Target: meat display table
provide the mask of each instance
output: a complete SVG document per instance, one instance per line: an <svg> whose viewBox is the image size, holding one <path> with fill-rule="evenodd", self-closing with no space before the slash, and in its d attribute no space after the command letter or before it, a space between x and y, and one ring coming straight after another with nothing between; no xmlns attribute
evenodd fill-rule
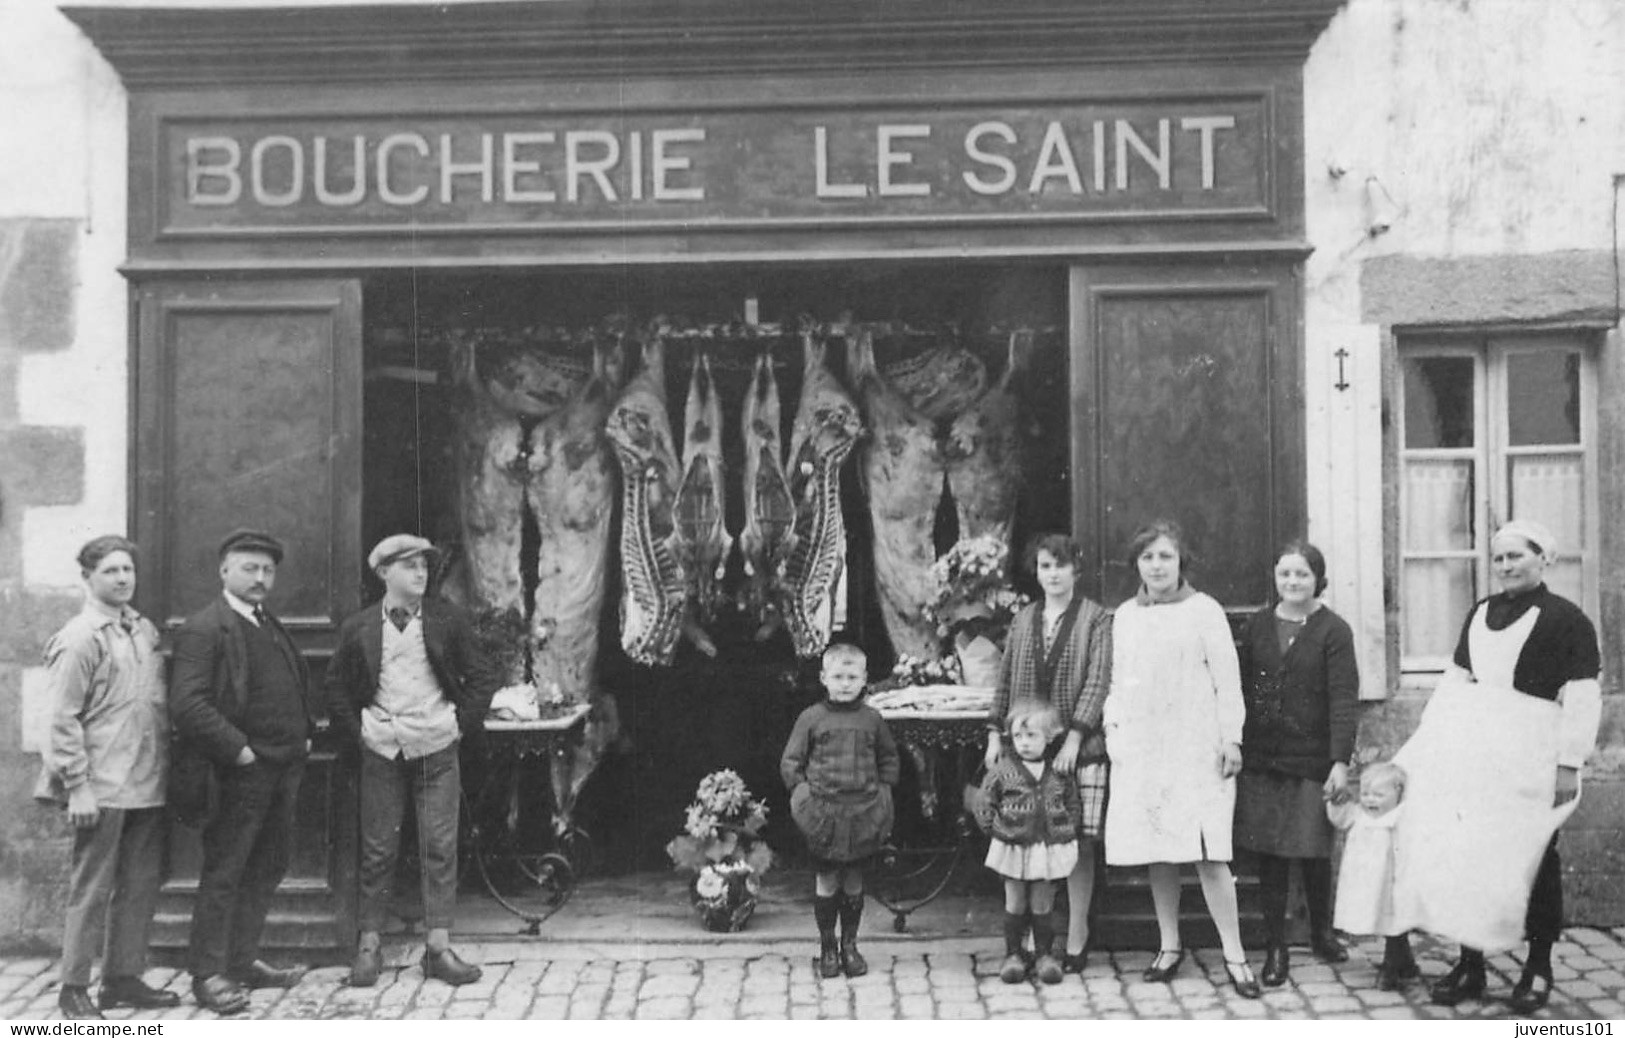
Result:
<svg viewBox="0 0 1625 1038"><path fill-rule="evenodd" d="M502 907L525 922L527 934L538 935L541 924L563 907L586 865L591 850L590 837L574 824L569 811L560 811L551 778L555 763L564 761L582 737L583 723L591 707L581 703L558 717L532 721L485 721L485 754L481 761L481 774L471 797L465 785L465 841L484 886ZM519 784L539 764L547 777L547 797L525 803ZM546 819L538 820L533 814L538 808L546 811Z"/></svg>
<svg viewBox="0 0 1625 1038"><path fill-rule="evenodd" d="M887 849L871 891L876 901L892 913L895 932L906 932L909 915L938 898L971 852L980 845L980 832L959 798L959 792L979 771L986 744L986 710L893 709L881 705L879 709L903 754L911 759L919 777L921 812L937 841L921 847ZM941 793L945 787L953 795L944 799Z"/></svg>

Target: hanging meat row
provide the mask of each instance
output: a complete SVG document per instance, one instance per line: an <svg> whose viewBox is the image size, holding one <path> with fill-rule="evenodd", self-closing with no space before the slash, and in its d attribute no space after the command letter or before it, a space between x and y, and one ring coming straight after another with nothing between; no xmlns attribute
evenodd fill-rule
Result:
<svg viewBox="0 0 1625 1038"><path fill-rule="evenodd" d="M657 323L630 335L623 327L578 335L573 356L552 350L509 351L495 373L476 373L471 343L454 347L462 561L457 583L465 599L483 610L528 613L531 672L538 684L556 683L569 699L587 699L595 684L597 621L603 601L614 495L621 499L620 552L624 573L619 639L626 654L642 664L667 665L684 637L708 655L717 652L708 630L724 608L742 608L763 638L783 626L800 657L817 656L829 642L848 545L841 509L841 469L855 449L874 531L874 569L886 630L897 653L933 656L938 637L921 609L932 598L933 522L946 497L964 536L1009 536L1023 470L1014 381L1031 353L1031 333L1011 334L1008 361L996 382L973 352L950 342L883 369L876 364L873 326L803 322L798 334L802 365L800 390L786 450L770 336L754 351L739 413L744 521L736 539L726 524L727 477L722 441L723 405L708 348L692 348L679 448L668 405L665 365L672 329ZM528 507L540 537L535 588L527 611L520 568L522 512ZM736 601L721 585L737 542L745 580ZM844 344L849 390L827 364L831 346ZM637 373L623 383L623 371L634 353ZM725 358L738 371L738 346Z"/></svg>

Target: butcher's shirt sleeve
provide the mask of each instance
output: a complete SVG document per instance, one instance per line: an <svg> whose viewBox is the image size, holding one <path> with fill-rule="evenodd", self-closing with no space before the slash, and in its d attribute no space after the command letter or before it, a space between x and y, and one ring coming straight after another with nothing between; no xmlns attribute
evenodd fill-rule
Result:
<svg viewBox="0 0 1625 1038"><path fill-rule="evenodd" d="M1594 678L1568 681L1560 691L1562 707L1559 743L1558 765L1579 769L1583 766L1594 748L1600 723L1601 707L1600 682Z"/></svg>
<svg viewBox="0 0 1625 1038"><path fill-rule="evenodd" d="M1239 744L1242 739L1245 711L1242 693L1239 661L1229 626L1222 608L1216 601L1210 601L1202 626L1201 636L1207 664L1217 699L1217 710L1221 742Z"/></svg>
<svg viewBox="0 0 1625 1038"><path fill-rule="evenodd" d="M60 632L46 645L45 659L51 692L52 713L49 742L46 752L49 771L59 777L65 789L71 791L89 781L89 765L83 722L87 706L96 686L96 672L106 650L97 633L87 628L73 627Z"/></svg>

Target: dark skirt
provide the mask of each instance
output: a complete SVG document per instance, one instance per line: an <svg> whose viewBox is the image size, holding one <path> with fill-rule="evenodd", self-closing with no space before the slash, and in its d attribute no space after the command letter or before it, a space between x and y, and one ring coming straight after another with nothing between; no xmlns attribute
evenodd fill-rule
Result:
<svg viewBox="0 0 1625 1038"><path fill-rule="evenodd" d="M1232 835L1235 846L1252 852L1292 858L1330 858L1333 829L1326 815L1321 782L1281 773L1244 770L1238 778L1236 811Z"/></svg>
<svg viewBox="0 0 1625 1038"><path fill-rule="evenodd" d="M839 864L857 864L875 855L890 835L894 819L893 804L889 786L881 785L872 793L849 793L826 796L814 792L809 783L801 783L791 795L791 816L805 838L809 852L818 865Z"/></svg>

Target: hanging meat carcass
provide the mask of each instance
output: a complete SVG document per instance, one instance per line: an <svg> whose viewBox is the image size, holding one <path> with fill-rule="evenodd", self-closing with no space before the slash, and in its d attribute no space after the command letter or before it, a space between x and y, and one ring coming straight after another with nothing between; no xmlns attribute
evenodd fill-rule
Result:
<svg viewBox="0 0 1625 1038"><path fill-rule="evenodd" d="M725 497L720 396L713 381L708 356L699 352L694 359L685 410L682 479L677 491L675 522L681 552L680 565L689 578L689 616L685 622L685 632L706 655L716 656L716 647L702 628L715 618L721 582L732 541L725 524Z"/></svg>
<svg viewBox="0 0 1625 1038"><path fill-rule="evenodd" d="M743 609L757 624L756 640L766 640L784 621L774 590L785 547L795 521L795 504L782 461L781 416L779 393L770 353L764 349L757 357L742 408L741 427L744 450L744 488L745 522L739 536L746 580L743 596Z"/></svg>
<svg viewBox="0 0 1625 1038"><path fill-rule="evenodd" d="M605 589L612 515L617 486L612 450L605 435L605 423L621 378L623 361L619 340L594 341L592 375L571 401L531 429L528 496L538 534L537 581L532 600L531 628L533 679L539 689L556 685L569 702L586 702L595 690L598 630Z"/></svg>
<svg viewBox="0 0 1625 1038"><path fill-rule="evenodd" d="M828 644L832 626L836 594L840 591L847 546L839 482L840 468L864 431L856 404L825 365L826 342L818 338L810 325L802 329L804 360L803 382L790 442L789 487L795 511L794 526L785 547L783 564L775 572L781 612L786 619L797 655L804 658L820 655Z"/></svg>
<svg viewBox="0 0 1625 1038"><path fill-rule="evenodd" d="M678 468L667 409L663 357L664 343L658 332L651 332L642 348L642 368L629 382L612 408L605 428L620 466L623 505L620 542L625 586L620 605L622 648L632 660L645 664L670 664L686 617L690 589L680 559L679 536L673 516Z"/></svg>
<svg viewBox="0 0 1625 1038"><path fill-rule="evenodd" d="M472 611L480 634L511 684L525 679L524 593L520 557L525 495L530 473L525 460L525 421L553 415L579 388L587 376L585 368L535 350L509 350L494 358L479 358L475 337L455 338L450 349L450 380L452 384L453 456L459 544L446 585L448 595Z"/></svg>
<svg viewBox="0 0 1625 1038"><path fill-rule="evenodd" d="M1031 355L1032 339L1031 331L1017 331L1010 336L1007 366L999 382L953 420L943 449L949 485L957 513L960 538L995 536L1008 545L1023 475L1023 452L1019 428L1019 403L1014 388L1015 376L1024 369Z"/></svg>
<svg viewBox="0 0 1625 1038"><path fill-rule="evenodd" d="M931 569L936 556L933 540L934 518L945 486L945 466L933 421L918 412L880 376L875 360L872 333L860 325L848 334L848 369L862 400L871 435L860 460L873 528L875 575L883 619L895 653L926 659L937 658L939 640L933 623L922 614L922 607L934 597L936 588Z"/></svg>

